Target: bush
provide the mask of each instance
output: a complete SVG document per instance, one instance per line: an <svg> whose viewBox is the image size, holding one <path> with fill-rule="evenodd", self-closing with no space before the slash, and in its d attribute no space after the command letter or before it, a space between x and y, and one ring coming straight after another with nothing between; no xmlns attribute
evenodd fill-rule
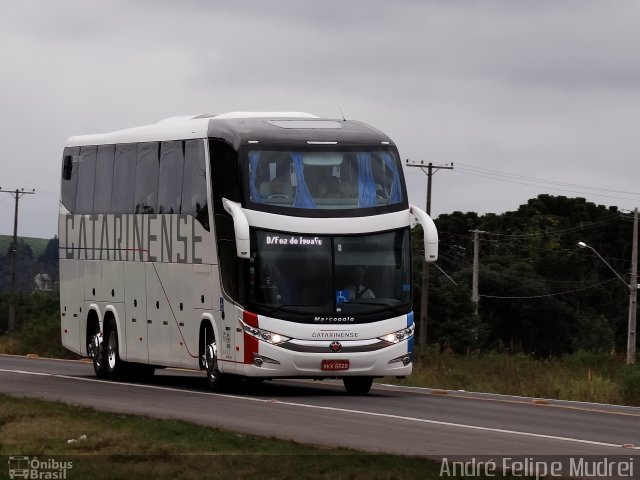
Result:
<svg viewBox="0 0 640 480"><path fill-rule="evenodd" d="M16 320L15 325L16 329L7 348L7 353L22 355L33 353L46 357L63 358L79 358L64 348L61 343L60 332L59 300L58 295L39 294L31 295L16 295ZM8 308L8 295L0 300L0 308Z"/></svg>
<svg viewBox="0 0 640 480"><path fill-rule="evenodd" d="M630 405L640 405L640 366L636 365L628 365L623 370L620 376L619 385L620 390L624 403Z"/></svg>

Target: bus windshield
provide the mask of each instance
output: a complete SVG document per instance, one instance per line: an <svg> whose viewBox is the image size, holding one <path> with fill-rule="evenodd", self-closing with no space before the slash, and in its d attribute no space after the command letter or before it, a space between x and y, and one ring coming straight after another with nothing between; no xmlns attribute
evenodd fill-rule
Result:
<svg viewBox="0 0 640 480"><path fill-rule="evenodd" d="M257 229L252 231L251 256L249 263L249 300L257 313L276 315L287 320L287 313L297 315L352 315L386 313L387 319L392 314L408 313L411 296L411 282L409 236L409 228L395 231L362 235L338 236L314 236L277 232Z"/></svg>
<svg viewBox="0 0 640 480"><path fill-rule="evenodd" d="M369 148L346 148L339 150L333 149L287 149L251 150L246 153L246 176L248 183L248 199L250 204L259 209L290 208L318 210L355 209L402 204L407 202L401 177L401 170L395 149Z"/></svg>

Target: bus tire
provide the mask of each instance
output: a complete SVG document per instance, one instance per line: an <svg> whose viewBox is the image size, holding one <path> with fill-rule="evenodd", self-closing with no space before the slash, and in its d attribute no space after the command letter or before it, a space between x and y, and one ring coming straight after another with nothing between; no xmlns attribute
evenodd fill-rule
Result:
<svg viewBox="0 0 640 480"><path fill-rule="evenodd" d="M373 377L344 377L343 380L344 385L347 392L352 395L364 395L368 393L371 389L373 381Z"/></svg>
<svg viewBox="0 0 640 480"><path fill-rule="evenodd" d="M96 377L102 379L107 378L107 372L106 363L107 365L106 352L104 346L104 339L97 320L95 321L89 321L89 327L90 331L87 337L87 354L92 360L93 365Z"/></svg>
<svg viewBox="0 0 640 480"><path fill-rule="evenodd" d="M103 342L104 342L104 348L106 363L105 361L106 372L106 376L111 379L117 379L120 377L123 366L119 356L119 350L117 326L116 325L115 320L111 319L107 324L105 330Z"/></svg>
<svg viewBox="0 0 640 480"><path fill-rule="evenodd" d="M227 383L226 376L219 371L217 360L217 347L214 337L208 342L207 342L204 361L206 374L207 374L207 380L208 386L211 391L223 391Z"/></svg>

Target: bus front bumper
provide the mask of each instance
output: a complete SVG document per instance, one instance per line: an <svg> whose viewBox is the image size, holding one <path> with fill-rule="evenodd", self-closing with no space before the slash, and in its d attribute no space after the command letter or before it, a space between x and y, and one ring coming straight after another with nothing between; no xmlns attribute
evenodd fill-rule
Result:
<svg viewBox="0 0 640 480"><path fill-rule="evenodd" d="M412 339L393 344L381 346L373 345L369 347L348 345L351 342L330 342L327 347L327 342L307 342L305 346L275 345L260 341L257 351L245 356L245 363L236 365L237 374L250 377L282 378L293 377L318 378L328 378L350 376L370 376L374 377L391 376L406 376L412 373Z"/></svg>

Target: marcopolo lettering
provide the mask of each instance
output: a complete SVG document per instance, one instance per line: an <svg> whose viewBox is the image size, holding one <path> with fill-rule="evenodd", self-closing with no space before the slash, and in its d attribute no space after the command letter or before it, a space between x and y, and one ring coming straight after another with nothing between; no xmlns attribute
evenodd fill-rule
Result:
<svg viewBox="0 0 640 480"><path fill-rule="evenodd" d="M317 323L350 323L355 321L354 317L345 316L341 317L314 316L314 322Z"/></svg>
<svg viewBox="0 0 640 480"><path fill-rule="evenodd" d="M154 214L143 215L125 214L75 215L67 214L64 219L64 238L60 238L60 249L64 251L64 257L68 259L166 262L187 263L202 263L204 254L203 243L203 236L198 234L199 224L192 216L185 214L174 215Z"/></svg>

